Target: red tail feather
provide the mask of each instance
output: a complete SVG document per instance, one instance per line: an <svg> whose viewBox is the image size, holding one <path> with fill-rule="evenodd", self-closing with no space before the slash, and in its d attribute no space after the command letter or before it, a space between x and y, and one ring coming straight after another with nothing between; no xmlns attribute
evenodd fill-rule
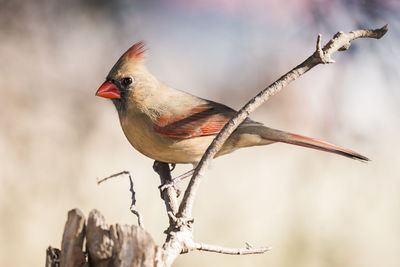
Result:
<svg viewBox="0 0 400 267"><path fill-rule="evenodd" d="M334 153L342 155L350 158L357 159L364 161L368 161L370 160L366 157L360 154L355 152L348 149L342 148L332 144L310 138L295 134L290 134L289 136L289 140L284 141L280 141L283 142L298 145L300 146L312 148L320 150Z"/></svg>
<svg viewBox="0 0 400 267"><path fill-rule="evenodd" d="M282 131L269 128L266 127L268 130L264 132L266 133L263 138L270 141L287 143L290 144L306 147L337 154L350 158L357 159L363 161L370 161L367 157L355 152L348 149L342 148L335 145L331 144L311 138L303 136Z"/></svg>

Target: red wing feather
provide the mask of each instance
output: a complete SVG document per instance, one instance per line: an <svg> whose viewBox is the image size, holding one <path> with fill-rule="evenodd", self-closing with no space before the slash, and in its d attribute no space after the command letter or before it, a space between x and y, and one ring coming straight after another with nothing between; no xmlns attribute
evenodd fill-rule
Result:
<svg viewBox="0 0 400 267"><path fill-rule="evenodd" d="M175 116L162 116L157 119L157 124L154 125L154 129L156 133L162 136L175 139L186 139L201 136L214 135L218 133L235 113L235 111L225 106L211 102L209 103L196 106L187 112L187 115Z"/></svg>

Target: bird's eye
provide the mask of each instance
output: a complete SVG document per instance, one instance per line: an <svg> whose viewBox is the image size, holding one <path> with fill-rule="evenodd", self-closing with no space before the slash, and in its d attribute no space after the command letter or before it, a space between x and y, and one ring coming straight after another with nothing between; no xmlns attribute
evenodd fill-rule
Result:
<svg viewBox="0 0 400 267"><path fill-rule="evenodd" d="M126 86L131 84L133 81L131 77L127 77L122 79L122 83Z"/></svg>

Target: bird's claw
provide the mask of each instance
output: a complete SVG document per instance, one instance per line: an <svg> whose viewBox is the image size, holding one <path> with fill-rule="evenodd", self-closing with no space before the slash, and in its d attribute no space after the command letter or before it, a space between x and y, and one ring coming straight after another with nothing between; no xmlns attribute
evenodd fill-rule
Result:
<svg viewBox="0 0 400 267"><path fill-rule="evenodd" d="M165 191L167 189L171 187L176 191L177 195L178 198L181 192L180 188L177 186L177 182L173 179L171 180L166 182L158 187L161 193Z"/></svg>
<svg viewBox="0 0 400 267"><path fill-rule="evenodd" d="M181 191L177 186L178 182L192 175L194 171L194 169L191 170L179 176L166 181L165 183L159 186L159 189L161 193L168 188L173 187L177 193L178 196L178 198L181 192ZM171 171L175 168L175 164L171 164Z"/></svg>
<svg viewBox="0 0 400 267"><path fill-rule="evenodd" d="M171 163L171 167L170 170L171 172L175 169L176 165L175 163Z"/></svg>

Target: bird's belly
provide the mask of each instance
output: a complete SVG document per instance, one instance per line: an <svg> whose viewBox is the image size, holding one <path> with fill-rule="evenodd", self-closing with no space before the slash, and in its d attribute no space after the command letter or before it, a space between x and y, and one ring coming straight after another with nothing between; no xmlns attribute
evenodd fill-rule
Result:
<svg viewBox="0 0 400 267"><path fill-rule="evenodd" d="M161 136L155 133L151 122L149 122L144 118L138 118L132 119L132 117L129 121L121 119L121 125L125 135L134 148L146 156L159 161L171 163L193 163L198 162L209 145L215 136L206 136L184 139L174 139Z"/></svg>

